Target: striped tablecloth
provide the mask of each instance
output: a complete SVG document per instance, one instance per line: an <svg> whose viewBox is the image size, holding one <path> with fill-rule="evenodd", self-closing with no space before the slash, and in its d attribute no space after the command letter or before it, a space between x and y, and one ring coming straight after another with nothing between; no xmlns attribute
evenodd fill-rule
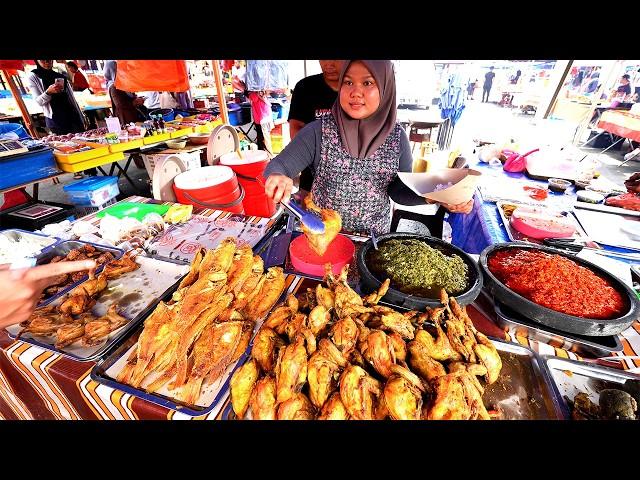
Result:
<svg viewBox="0 0 640 480"><path fill-rule="evenodd" d="M219 419L228 401L222 402L219 408L202 417L192 417L149 402L95 382L89 377L95 362L80 362L27 343L13 340L2 330L0 336L0 418L12 419ZM478 329L488 335L516 342L530 347L541 354L555 355L565 358L580 359L575 354L564 349L559 345L546 344L530 340L513 331L504 332L494 324L495 314L491 305L481 297L473 304L468 307L469 314ZM635 322L621 337L624 349L619 355L638 355L640 351L640 322ZM288 291L296 291L305 286L305 282L294 276L287 277ZM231 214L227 212L201 210L198 214L218 217ZM640 361L628 360L623 364L626 369L640 367ZM130 197L125 201L146 202L151 200L141 197ZM83 219L98 223L94 214Z"/></svg>

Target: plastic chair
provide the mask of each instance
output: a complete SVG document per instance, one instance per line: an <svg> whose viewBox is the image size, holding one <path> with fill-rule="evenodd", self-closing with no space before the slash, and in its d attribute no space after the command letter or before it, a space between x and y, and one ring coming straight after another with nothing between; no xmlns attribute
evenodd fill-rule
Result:
<svg viewBox="0 0 640 480"><path fill-rule="evenodd" d="M410 123L409 141L412 143L412 155L417 144L421 145L425 142L431 142L431 138L433 137L433 129L438 129L440 123L432 122L420 122L416 121Z"/></svg>

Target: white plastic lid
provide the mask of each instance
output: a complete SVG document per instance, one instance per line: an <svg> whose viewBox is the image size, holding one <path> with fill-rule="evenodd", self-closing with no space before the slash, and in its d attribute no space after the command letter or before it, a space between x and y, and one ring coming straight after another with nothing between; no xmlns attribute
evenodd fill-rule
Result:
<svg viewBox="0 0 640 480"><path fill-rule="evenodd" d="M215 186L231 180L235 175L232 169L226 166L217 165L213 166L208 166L197 169L186 171L180 174L174 178L175 187L186 190L205 188Z"/></svg>
<svg viewBox="0 0 640 480"><path fill-rule="evenodd" d="M258 150L249 150L247 151L241 151L242 157L241 159L237 152L226 153L220 157L220 164L223 165L233 166L242 165L267 161L269 157L266 151Z"/></svg>
<svg viewBox="0 0 640 480"><path fill-rule="evenodd" d="M577 192L577 197L579 201L583 201L595 203L601 203L605 198L603 194L594 191L588 190L581 190Z"/></svg>
<svg viewBox="0 0 640 480"><path fill-rule="evenodd" d="M171 155L164 158L161 157L156 160L152 182L154 199L159 200L173 202L177 201L173 188L174 179L180 174L187 171L187 168L183 161L176 155Z"/></svg>
<svg viewBox="0 0 640 480"><path fill-rule="evenodd" d="M221 156L230 152L234 152L238 149L240 144L237 132L233 126L229 125L218 125L212 132L209 138L207 149L207 161L209 165L213 165Z"/></svg>

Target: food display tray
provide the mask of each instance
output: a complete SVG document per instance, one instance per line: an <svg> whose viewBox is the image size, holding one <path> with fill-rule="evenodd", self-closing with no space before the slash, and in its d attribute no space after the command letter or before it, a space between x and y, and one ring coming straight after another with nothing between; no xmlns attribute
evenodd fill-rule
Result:
<svg viewBox="0 0 640 480"><path fill-rule="evenodd" d="M73 163L66 163L58 158L58 167L62 170L69 173L74 173L97 167L117 161L123 160L125 157L121 151L117 153L113 153L87 160Z"/></svg>
<svg viewBox="0 0 640 480"><path fill-rule="evenodd" d="M520 345L491 338L502 359L503 365L498 381L486 387L483 397L484 402L488 409L497 408L502 414L501 419L510 420L567 419L567 414L563 407L563 401L553 386L548 369L540 356L529 348ZM230 401L223 413L222 419L230 420L237 419Z"/></svg>
<svg viewBox="0 0 640 480"><path fill-rule="evenodd" d="M578 393L582 392L587 393L591 401L598 404L600 391L609 388L620 388L627 379L640 380L640 375L635 374L620 370L578 361L551 356L542 356L544 361L551 376L553 387L556 391L555 395L562 399L562 406L567 418L571 418L570 409L566 399L573 400Z"/></svg>
<svg viewBox="0 0 640 480"><path fill-rule="evenodd" d="M156 144L157 143L163 142L170 139L171 137L170 132L166 132L168 133L163 133L155 135L151 135L143 138L142 140L144 145Z"/></svg>
<svg viewBox="0 0 640 480"><path fill-rule="evenodd" d="M262 321L256 323L251 340L247 348L237 361L231 364L215 382L204 387L200 396L194 405L188 404L172 398L166 385L153 393L118 382L116 378L123 368L132 352L137 346L138 339L143 329L142 322L139 322L139 328L129 337L124 340L116 349L93 368L90 375L94 381L125 392L148 401L190 416L199 416L208 414L220 409L229 394L229 381L236 369L246 361L252 348L253 338ZM299 280L295 278L275 303L272 309L279 305L286 297L290 293L297 287ZM177 287L176 286L168 291L163 300L168 300ZM145 318L152 313L154 309L149 309L145 314ZM286 284L290 284L288 278ZM268 317L269 311L264 318Z"/></svg>
<svg viewBox="0 0 640 480"><path fill-rule="evenodd" d="M97 298L96 304L91 310L96 317L104 315L114 301L120 306L119 314L131 320L125 325L103 338L100 344L89 347L83 347L80 341L59 349L55 348L55 336L37 336L30 333L25 333L20 340L42 347L81 361L92 361L100 358L141 322L155 307L158 303L160 298L164 298L167 292L175 290L179 282L189 271L189 267L182 264L168 262L146 257L138 256L135 261L140 264L140 268L134 271L126 273L115 279L108 281L107 287ZM10 336L14 339L21 329L18 324L6 328ZM63 299L57 298L55 305L61 303Z"/></svg>
<svg viewBox="0 0 640 480"><path fill-rule="evenodd" d="M234 214L223 218L216 218L197 215L193 215L189 221L183 224L171 225L162 233L153 239L147 248L147 252L153 257L182 262L190 264L198 250L203 247L209 249L217 247L222 240L230 236L238 239L240 243L247 242L256 250L272 235L279 224L278 219L274 220L269 218L255 217Z"/></svg>
<svg viewBox="0 0 640 480"><path fill-rule="evenodd" d="M531 321L515 311L499 302L494 302L498 326L505 330L527 338L533 340L549 344L582 355L596 357L609 356L615 352L622 351L623 347L617 335L594 337L566 333Z"/></svg>
<svg viewBox="0 0 640 480"><path fill-rule="evenodd" d="M85 151L67 154L57 152L54 148L54 155L58 163L71 165L104 156L108 155L110 153L108 145L89 142L79 142L92 148Z"/></svg>
<svg viewBox="0 0 640 480"><path fill-rule="evenodd" d="M0 231L0 236L4 236L13 241L19 241L20 238L29 238L42 246L41 250L35 255L41 255L61 241L57 237L53 237L20 229L7 229Z"/></svg>
<svg viewBox="0 0 640 480"><path fill-rule="evenodd" d="M96 250L103 252L111 252L116 260L122 257L124 253L123 249L77 240L63 240L50 247L37 256L36 264L40 265L49 263L51 259L57 256L65 257L71 250L80 248L86 245L90 245L96 248ZM39 303L38 307L46 306L61 297L65 295L71 290L81 283L89 279L87 274L82 280L72 283L58 293ZM96 270L96 276L103 270L104 265L99 265Z"/></svg>
<svg viewBox="0 0 640 480"><path fill-rule="evenodd" d="M144 144L143 137L138 139L126 142L122 142L113 144L109 144L109 150L113 153L122 152L133 149L142 147Z"/></svg>
<svg viewBox="0 0 640 480"><path fill-rule="evenodd" d="M618 207L611 206L602 204L595 204L587 202L575 201L574 207L579 209L583 209L615 214L640 217L640 211L635 211Z"/></svg>
<svg viewBox="0 0 640 480"><path fill-rule="evenodd" d="M542 245L543 241L542 240L530 238L516 230L510 223L510 216L507 216L502 207L512 205L517 207L523 205L517 202L510 202L498 201L496 204L497 209L508 237L512 241L519 241ZM581 242L585 242L585 245L594 248L599 248L599 246L593 242L584 240L588 238L583 228L572 213L568 212L567 216L576 227L576 231L573 236L569 237ZM538 208L545 208L543 205Z"/></svg>

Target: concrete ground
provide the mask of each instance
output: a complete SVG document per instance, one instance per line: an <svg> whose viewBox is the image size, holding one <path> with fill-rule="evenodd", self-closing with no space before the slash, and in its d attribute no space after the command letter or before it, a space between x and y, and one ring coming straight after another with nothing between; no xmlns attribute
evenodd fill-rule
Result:
<svg viewBox="0 0 640 480"><path fill-rule="evenodd" d="M451 146L461 145L465 155L472 155L469 149L473 148L473 140L500 141L509 137L517 139L534 139L541 135L553 135L560 141L569 144L574 130L564 128L561 122L546 121L536 122L532 115L521 114L519 109L503 108L494 103L483 103L476 100L467 102L466 108L454 131ZM627 141L620 150L611 150L597 157L602 163L600 170L603 175L617 183L621 183L632 173L640 170L640 156L621 167L624 155L630 148ZM119 200L135 194L152 197L149 186L149 177L146 170L136 167L132 162L128 173L140 193L123 177L119 179L118 185L120 190ZM62 187L75 181L71 173L59 177L60 183L55 185L50 179L40 185L39 199L63 203L69 203ZM426 234L426 228L418 223L402 220L399 225L399 230ZM603 149L583 148L585 153L596 155ZM122 167L127 163L123 160L119 162Z"/></svg>

